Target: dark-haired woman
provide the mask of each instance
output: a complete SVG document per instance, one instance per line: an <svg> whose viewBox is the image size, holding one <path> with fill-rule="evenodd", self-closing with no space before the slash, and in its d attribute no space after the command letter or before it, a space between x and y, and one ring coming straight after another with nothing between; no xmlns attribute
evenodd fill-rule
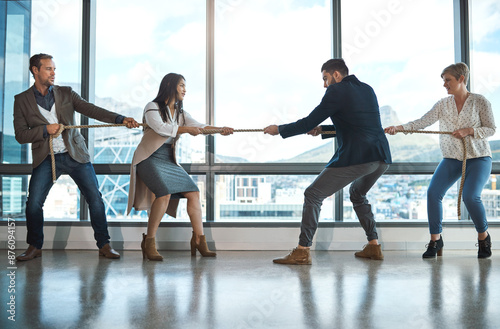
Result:
<svg viewBox="0 0 500 329"><path fill-rule="evenodd" d="M197 249L204 256L212 257L217 254L209 250L203 232L203 228L199 189L189 175L177 162L175 156L175 145L180 135L187 133L193 136L201 134L203 128L210 129L222 129L221 135L228 135L233 133L233 129L227 127L219 128L205 125L198 122L183 110L183 100L186 93L186 83L183 76L175 73L169 73L162 80L157 97L145 106L143 120L148 126L144 128L144 134L134 154L131 167L131 174L127 214L133 207L137 210L147 210L149 214L147 234L143 234L141 247L144 258L161 261L163 258L156 249L155 236L161 220L165 213L175 217L179 199L187 198L187 210L193 230L191 241L191 254L195 255Z"/></svg>

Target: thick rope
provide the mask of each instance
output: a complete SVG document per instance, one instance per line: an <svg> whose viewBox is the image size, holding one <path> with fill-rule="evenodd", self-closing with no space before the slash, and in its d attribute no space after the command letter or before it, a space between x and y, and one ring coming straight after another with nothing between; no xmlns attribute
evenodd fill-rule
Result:
<svg viewBox="0 0 500 329"><path fill-rule="evenodd" d="M81 125L65 126L61 124L58 132L54 135L50 135L49 144L51 159L53 184L56 180L55 158L53 148L53 138L57 138L63 131L67 129L90 128L115 127L124 126L127 125L122 123L123 124L109 124L87 125ZM467 148L465 138L462 138L463 154L464 154L462 164L462 174L457 205L458 218L460 219L461 213L461 202L466 170ZM452 132L440 131L407 130L396 130L396 132L409 133L436 134L452 134ZM201 129L203 135L222 133L223 129L219 128L220 129ZM265 129L234 129L233 132L263 132ZM317 134L335 134L337 131L322 131ZM139 123L139 126L147 126L147 124Z"/></svg>
<svg viewBox="0 0 500 329"><path fill-rule="evenodd" d="M463 151L462 170L461 180L459 190L457 205L457 210L458 218L460 221L461 213L461 203L464 183L465 179L466 169L467 151L467 147L465 137L461 138ZM448 134L450 135L454 132L440 131L434 131L412 130L396 130L396 132L401 132L406 134L409 133L435 134Z"/></svg>
<svg viewBox="0 0 500 329"><path fill-rule="evenodd" d="M56 178L55 157L53 149L53 139L58 137L64 130L72 129L89 128L96 128L115 127L126 126L126 124L108 124L86 125L71 125L65 126L61 124L59 129L57 133L53 135L50 135L49 142L49 146L51 158L52 176L53 183L56 183ZM203 134L205 135L221 133L224 129L201 129ZM234 129L233 132L263 132L265 129ZM323 131L325 132L320 132L320 134L335 134L335 131ZM139 123L139 126L148 126L147 124L143 123Z"/></svg>

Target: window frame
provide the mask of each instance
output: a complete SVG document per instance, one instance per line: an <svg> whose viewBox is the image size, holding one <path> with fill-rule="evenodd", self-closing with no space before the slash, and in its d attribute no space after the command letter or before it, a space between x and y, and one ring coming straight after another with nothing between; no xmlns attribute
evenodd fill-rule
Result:
<svg viewBox="0 0 500 329"><path fill-rule="evenodd" d="M182 163L182 167L191 175L204 175L206 179L206 224L212 226L215 222L215 183L217 175L292 175L319 174L324 168L325 163L216 163L215 158L215 136L206 136L205 163L190 164ZM96 38L96 0L82 0L82 48L81 96L92 103L95 95L95 43L91 42ZM206 124L213 125L215 120L214 83L214 63L215 53L214 44L216 0L206 0L206 61ZM455 62L460 61L470 65L469 0L453 0L454 14L455 54ZM333 57L342 57L341 22L341 0L331 0L331 40ZM384 175L402 174L421 175L432 175L438 164L433 162L415 163L393 163ZM96 175L129 175L130 164L94 164ZM31 175L31 164L6 164L0 163L0 175ZM343 189L335 194L335 205L333 217L335 224L343 221ZM297 223L257 222L250 225L255 226L270 227L279 226L297 226ZM89 219L88 210L85 200L81 195L80 200L80 220L85 221ZM384 223L384 226L407 226L412 224L399 221L392 223ZM216 226L245 226L245 223L222 222ZM500 162L493 162L492 174L500 174ZM462 206L462 220L470 219L465 206ZM93 137L86 128L81 130L87 141ZM89 124L89 119L82 116L80 124ZM473 224L469 220L465 222L459 221L450 224ZM133 223L136 221L121 220L122 223ZM91 152L94 144L90 142L88 146ZM179 227L187 224L179 221ZM322 223L328 227L332 223ZM347 227L354 224L345 223Z"/></svg>

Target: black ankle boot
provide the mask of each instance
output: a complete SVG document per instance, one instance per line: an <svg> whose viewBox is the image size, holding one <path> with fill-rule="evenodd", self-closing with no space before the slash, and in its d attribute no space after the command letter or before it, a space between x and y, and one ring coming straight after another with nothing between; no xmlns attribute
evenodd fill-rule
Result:
<svg viewBox="0 0 500 329"><path fill-rule="evenodd" d="M491 256L492 255L491 248L492 245L491 242L490 234L488 232L488 236L483 240L478 240L478 243L475 245L479 247L478 254L478 258L487 258Z"/></svg>
<svg viewBox="0 0 500 329"><path fill-rule="evenodd" d="M440 235L440 239L436 241L431 240L426 246L427 247L427 251L421 256L424 258L432 258L438 256L442 256L442 254L444 243L442 237Z"/></svg>

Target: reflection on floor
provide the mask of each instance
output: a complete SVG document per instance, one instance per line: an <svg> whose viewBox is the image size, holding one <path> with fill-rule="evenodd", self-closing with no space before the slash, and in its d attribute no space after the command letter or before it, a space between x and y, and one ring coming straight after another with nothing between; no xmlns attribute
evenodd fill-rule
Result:
<svg viewBox="0 0 500 329"><path fill-rule="evenodd" d="M445 251L444 256L437 259L423 260L420 252L386 251L384 262L353 258L353 252L313 251L313 266L290 266L273 264L272 259L287 253L277 251L239 252L223 251L214 259L190 256L189 251L160 251L165 258L163 262L143 261L140 251L123 251L121 260L110 260L97 257L97 251L58 251L44 250L42 258L18 263L15 272L15 324L8 320L9 298L6 287L12 282L6 274L1 277L3 314L0 320L1 328L196 328L260 328L499 328L498 312L500 303L500 255L495 255L490 259L478 260L474 251Z"/></svg>

